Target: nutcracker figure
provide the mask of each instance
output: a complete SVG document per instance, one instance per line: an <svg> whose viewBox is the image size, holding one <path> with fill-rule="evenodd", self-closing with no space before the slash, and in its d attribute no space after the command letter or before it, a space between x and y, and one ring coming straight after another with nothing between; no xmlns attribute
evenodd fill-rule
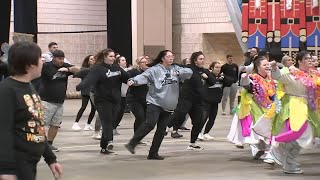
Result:
<svg viewBox="0 0 320 180"><path fill-rule="evenodd" d="M306 16L307 38L306 40L307 50L312 52L319 57L320 51L320 13L319 15L320 9L318 1L319 0L306 0Z"/></svg>
<svg viewBox="0 0 320 180"><path fill-rule="evenodd" d="M272 43L270 42L274 42L279 43L281 39L280 28L281 28L280 21L280 0L268 0L268 15L267 38L267 42Z"/></svg>
<svg viewBox="0 0 320 180"><path fill-rule="evenodd" d="M267 0L253 0L248 2L248 15L247 19L248 23L248 48L257 47L264 49L266 44L267 25L268 21L268 4Z"/></svg>
<svg viewBox="0 0 320 180"><path fill-rule="evenodd" d="M290 1L284 0L280 0L280 14L281 20L280 18L281 28L281 50L286 54L290 56L294 56L299 50L300 42L300 40L305 41L304 37L306 36L305 29L305 2L301 0L294 0Z"/></svg>

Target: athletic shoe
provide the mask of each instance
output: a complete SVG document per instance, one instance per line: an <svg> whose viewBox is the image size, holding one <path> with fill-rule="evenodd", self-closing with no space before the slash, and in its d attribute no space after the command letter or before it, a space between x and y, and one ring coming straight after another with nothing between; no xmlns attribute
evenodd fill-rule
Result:
<svg viewBox="0 0 320 180"><path fill-rule="evenodd" d="M109 150L113 150L114 146L112 141L110 141L110 143L109 141L106 149Z"/></svg>
<svg viewBox="0 0 320 180"><path fill-rule="evenodd" d="M199 133L198 138L199 140L203 141L204 139L204 135L201 133Z"/></svg>
<svg viewBox="0 0 320 180"><path fill-rule="evenodd" d="M82 129L77 122L75 122L72 127L73 130L78 131Z"/></svg>
<svg viewBox="0 0 320 180"><path fill-rule="evenodd" d="M100 140L101 138L101 136L99 132L97 133L95 132L92 137L92 138L96 140Z"/></svg>
<svg viewBox="0 0 320 180"><path fill-rule="evenodd" d="M203 135L204 139L209 140L213 140L214 138L208 134L205 134Z"/></svg>
<svg viewBox="0 0 320 180"><path fill-rule="evenodd" d="M202 146L194 145L189 145L187 149L188 150L202 150L205 148L200 147Z"/></svg>
<svg viewBox="0 0 320 180"><path fill-rule="evenodd" d="M147 159L152 160L164 160L164 157L163 157L158 154L154 154L152 155L148 155Z"/></svg>
<svg viewBox="0 0 320 180"><path fill-rule="evenodd" d="M176 131L172 131L174 132L171 132L171 137L174 138L180 138L184 136L180 134Z"/></svg>
<svg viewBox="0 0 320 180"><path fill-rule="evenodd" d="M92 128L90 124L86 124L83 130L86 131L94 130L94 128Z"/></svg>

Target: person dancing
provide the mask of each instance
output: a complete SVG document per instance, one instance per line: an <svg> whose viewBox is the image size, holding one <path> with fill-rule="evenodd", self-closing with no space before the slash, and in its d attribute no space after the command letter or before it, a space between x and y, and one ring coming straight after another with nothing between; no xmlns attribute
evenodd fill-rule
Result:
<svg viewBox="0 0 320 180"><path fill-rule="evenodd" d="M166 128L169 116L171 111L173 111L176 107L179 95L179 82L183 81L186 79L190 78L192 74L192 70L188 68L183 68L176 65L172 65L174 57L170 50L164 50L159 53L157 57L150 66L150 68L141 74L132 78L128 82L128 86L136 85L134 86L148 84L149 88L146 98L147 102L146 119L135 132L131 140L125 146L130 153L135 154L135 148L144 137L148 134L154 129L155 125L157 125L157 129L154 135L151 147L147 159L159 160L163 160L165 158L158 154L159 149L165 135Z"/></svg>
<svg viewBox="0 0 320 180"><path fill-rule="evenodd" d="M241 82L241 86L244 88L241 93L241 100L233 119L229 134L227 138L231 142L237 147L243 149L245 144L250 144L251 150L255 160L258 160L263 155L268 148L268 138L264 137L262 133L257 134L256 131L262 131L261 128L268 133L272 130L270 128L265 130L263 126L259 128L257 126L255 131L250 130L255 124L258 121L262 119L267 119L271 122L273 117L275 116L275 112L277 105L275 102L276 98L276 85L274 80L270 76L270 66L268 61L266 57L262 56L256 56L253 62L254 66L252 75L246 73L242 74Z"/></svg>
<svg viewBox="0 0 320 180"><path fill-rule="evenodd" d="M276 163L282 165L284 173L291 174L302 174L304 171L300 169L300 165L296 160L297 156L302 148L309 148L313 143L314 138L320 136L320 113L319 115L320 99L319 95L320 93L319 73L315 70L310 70L312 67L312 60L310 54L306 51L302 51L297 54L296 59L295 67L290 67L286 74L285 71L280 71L275 62L273 60L271 74L272 78L276 80L284 86L285 92L284 96L281 98L282 106L280 112L275 117L272 123L272 134L275 142L279 143L279 146L272 146L271 153Z"/></svg>

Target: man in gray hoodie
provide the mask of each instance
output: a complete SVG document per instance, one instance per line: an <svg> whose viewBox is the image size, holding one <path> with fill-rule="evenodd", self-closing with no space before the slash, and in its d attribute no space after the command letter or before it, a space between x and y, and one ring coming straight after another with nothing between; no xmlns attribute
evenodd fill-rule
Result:
<svg viewBox="0 0 320 180"><path fill-rule="evenodd" d="M129 86L134 85L139 85L148 84L149 88L146 99L147 101L146 120L138 129L134 134L133 138L124 146L133 154L135 153L134 149L143 138L150 132L154 129L155 125L157 125L157 129L154 135L153 141L149 152L148 159L163 160L164 158L158 154L159 149L165 134L168 118L173 110L175 109L178 101L179 93L179 83L185 80L190 78L192 74L192 70L188 68L184 68L176 65L172 65L174 57L171 51L165 50L160 52L157 58L153 62L150 66L153 66L147 70L143 73L129 80L128 83Z"/></svg>

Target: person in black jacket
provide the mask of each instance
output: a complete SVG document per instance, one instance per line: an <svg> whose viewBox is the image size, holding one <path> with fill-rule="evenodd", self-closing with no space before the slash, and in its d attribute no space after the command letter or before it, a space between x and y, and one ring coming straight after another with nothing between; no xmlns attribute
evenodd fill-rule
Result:
<svg viewBox="0 0 320 180"><path fill-rule="evenodd" d="M216 80L216 83L213 85L205 84L204 89L205 96L204 101L205 112L204 117L203 126L206 125L204 131L204 133L200 133L198 137L198 139L203 140L213 140L213 137L209 135L209 133L213 126L214 125L218 110L218 105L221 101L223 93L223 88L226 81L232 81L232 79L228 79L228 78L223 76L221 72L221 64L218 62L213 62L210 66L209 68ZM208 117L210 119L207 121Z"/></svg>
<svg viewBox="0 0 320 180"><path fill-rule="evenodd" d="M202 150L203 148L195 144L202 127L203 123L203 116L204 112L203 103L204 98L206 98L203 89L205 83L211 85L215 84L216 80L213 75L209 70L204 68L204 63L205 57L203 53L201 51L192 53L190 58L191 64L186 66L193 70L193 74L190 79L185 80L182 86L182 90L180 92L179 99L177 107L172 115L173 117L173 130L171 136L176 139L176 135L180 135L182 137L177 131L182 124L181 119L182 121L188 112L192 122L193 127L192 125L190 144L188 147L188 150Z"/></svg>
<svg viewBox="0 0 320 180"><path fill-rule="evenodd" d="M126 83L129 77L128 73L122 69L118 64L114 64L115 58L115 52L111 49L104 49L95 56L96 64L80 84L76 86L76 90L82 90L93 86L95 88L95 92L94 103L100 117L103 131L102 136L100 143L101 150L100 153L106 154L115 153L112 151L113 147L113 123L117 117L120 109L121 95L121 88L122 82Z"/></svg>
<svg viewBox="0 0 320 180"><path fill-rule="evenodd" d="M134 128L134 132L137 132L136 131L145 120L146 116L146 108L147 106L146 97L148 90L148 86L146 83L145 85L137 86L130 86L127 92L127 102L131 111L135 117ZM137 66L133 69L127 72L131 78L143 73L144 71L148 69L148 68L147 64L150 62L143 56L142 56L138 58L136 62Z"/></svg>
<svg viewBox="0 0 320 180"><path fill-rule="evenodd" d="M93 102L91 101L90 96L90 92L91 88L89 86L89 88L81 90L82 103L81 107L78 112L76 118L75 122L72 127L73 130L80 130L82 129L79 125L78 123L85 110L87 106L89 101L90 101L91 105L91 109L90 113L88 117L87 123L84 128L83 130L88 131L93 129L90 125L94 117L95 113L96 110ZM80 71L73 76L73 77L77 77L82 79L83 80L86 76L88 73L90 69L95 63L94 57L93 55L90 55L86 56L82 64L82 67Z"/></svg>
<svg viewBox="0 0 320 180"><path fill-rule="evenodd" d="M0 105L0 142L1 146L0 155L0 180L12 180L16 179L23 180L36 180L37 164L42 156L49 166L56 179L60 178L62 174L62 169L61 165L57 163L56 157L50 148L45 135L44 118L44 109L40 97L31 83L33 79L40 77L43 64L41 60L41 48L34 43L26 42L19 42L12 45L9 50L8 59L9 71L11 76L7 78L0 83L0 94L1 98Z"/></svg>

